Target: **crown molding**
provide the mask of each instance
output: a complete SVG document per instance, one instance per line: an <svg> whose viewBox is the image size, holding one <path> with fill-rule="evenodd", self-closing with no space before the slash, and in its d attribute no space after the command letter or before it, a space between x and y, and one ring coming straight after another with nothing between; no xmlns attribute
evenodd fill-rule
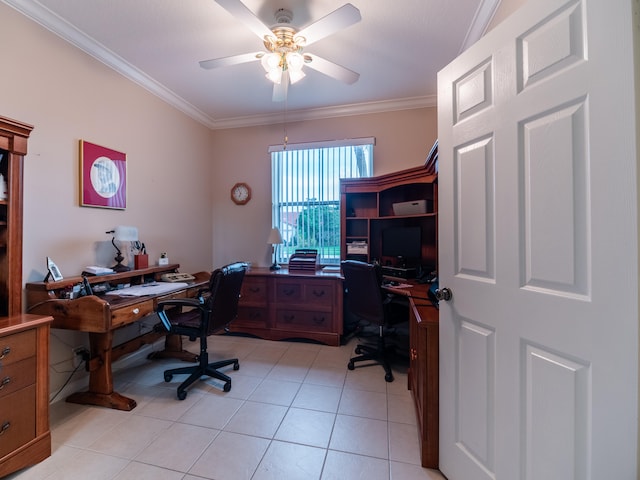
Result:
<svg viewBox="0 0 640 480"><path fill-rule="evenodd" d="M101 44L85 34L35 0L0 0L58 36L142 87L185 114L211 129L222 129L264 125L284 122L283 113L215 119L206 114ZM430 107L437 106L437 95L425 96L318 108L287 112L287 122L313 120ZM462 51L481 37L501 0L484 0L478 9L463 45Z"/></svg>
<svg viewBox="0 0 640 480"><path fill-rule="evenodd" d="M415 97L383 101L344 105L286 112L286 121L283 113L237 117L216 121L212 128L219 129L236 128L299 121L304 121L370 114L430 107L435 107L437 103L437 95L429 95L431 96Z"/></svg>
<svg viewBox="0 0 640 480"><path fill-rule="evenodd" d="M5 3L53 33L124 76L179 110L206 126L213 128L215 121L203 112L146 74L129 63L124 59L91 38L35 0L1 0Z"/></svg>

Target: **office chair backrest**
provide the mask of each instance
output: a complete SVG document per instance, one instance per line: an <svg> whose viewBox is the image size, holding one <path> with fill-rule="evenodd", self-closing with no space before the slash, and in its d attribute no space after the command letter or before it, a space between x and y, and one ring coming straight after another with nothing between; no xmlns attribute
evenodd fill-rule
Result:
<svg viewBox="0 0 640 480"><path fill-rule="evenodd" d="M214 333L229 324L237 315L241 287L247 268L247 264L242 262L237 262L215 270L211 276L209 284L210 295L206 301L207 307L211 312L207 328L208 333Z"/></svg>
<svg viewBox="0 0 640 480"><path fill-rule="evenodd" d="M384 323L384 296L381 288L382 280L382 274L379 266L353 260L346 260L341 263L343 275L345 280L347 308L356 316L369 321L379 323Z"/></svg>

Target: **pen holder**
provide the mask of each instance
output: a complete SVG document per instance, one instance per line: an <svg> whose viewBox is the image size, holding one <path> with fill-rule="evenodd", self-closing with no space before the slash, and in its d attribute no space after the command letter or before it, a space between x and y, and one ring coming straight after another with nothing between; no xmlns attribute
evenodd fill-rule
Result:
<svg viewBox="0 0 640 480"><path fill-rule="evenodd" d="M134 255L134 266L136 270L141 269L148 268L148 254L137 254L139 255Z"/></svg>

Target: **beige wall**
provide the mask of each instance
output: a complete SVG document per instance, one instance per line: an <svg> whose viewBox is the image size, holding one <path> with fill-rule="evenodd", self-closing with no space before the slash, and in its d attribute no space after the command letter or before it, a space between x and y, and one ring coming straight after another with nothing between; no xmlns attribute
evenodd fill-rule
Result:
<svg viewBox="0 0 640 480"><path fill-rule="evenodd" d="M211 236L211 134L209 130L89 56L45 30L4 4L0 4L0 60L0 114L34 125L24 170L24 227L23 276L25 281L41 280L45 272L45 256L52 256L65 276L78 275L85 265L113 261L114 251L105 232L120 224L138 226L141 238L147 243L152 258L156 258L162 250L168 252L172 261L180 262L186 270L212 267ZM126 211L79 207L79 176L78 146L79 138L127 153L128 198Z"/></svg>
<svg viewBox="0 0 640 480"><path fill-rule="evenodd" d="M163 251L170 253L170 260L181 263L184 271L209 269L213 266L211 240L212 225L211 206L212 137L210 130L184 115L149 93L34 23L4 4L0 2L0 114L35 126L29 141L24 171L24 220L23 281L41 281L46 273L45 256L52 256L65 276L78 275L84 266L104 262L111 263L115 254L106 231L120 224L137 226L154 259ZM79 207L78 146L79 138L127 153L128 174L128 203L125 211ZM51 336L50 377L51 392L57 391L67 378L70 370L71 348L88 344L88 334L54 329ZM126 338L137 334L139 325L120 331L118 338Z"/></svg>
<svg viewBox="0 0 640 480"><path fill-rule="evenodd" d="M213 242L214 248L214 264L221 264L238 259L245 260L261 266L270 265L270 248L266 243L271 224L271 187L269 146L282 144L285 127L282 123L274 125L213 131L216 161L214 168L213 214L214 222ZM313 141L366 137L376 137L374 152L374 174L378 175L423 164L430 149L436 139L437 123L435 107L412 110L302 122L287 125L286 129L289 143L303 143ZM229 195L231 186L240 181L248 183L252 189L252 199L247 205L237 206L231 202Z"/></svg>

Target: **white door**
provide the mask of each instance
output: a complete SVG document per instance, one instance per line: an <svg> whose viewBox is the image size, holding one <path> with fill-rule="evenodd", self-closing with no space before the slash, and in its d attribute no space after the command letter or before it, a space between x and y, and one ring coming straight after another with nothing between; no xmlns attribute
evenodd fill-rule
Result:
<svg viewBox="0 0 640 480"><path fill-rule="evenodd" d="M632 26L638 23L637 0L530 0L520 10L440 72L438 85L439 163L439 287L448 287L454 296L440 306L440 469L451 480L507 480L636 479L637 470L638 396L638 298L637 157Z"/></svg>

